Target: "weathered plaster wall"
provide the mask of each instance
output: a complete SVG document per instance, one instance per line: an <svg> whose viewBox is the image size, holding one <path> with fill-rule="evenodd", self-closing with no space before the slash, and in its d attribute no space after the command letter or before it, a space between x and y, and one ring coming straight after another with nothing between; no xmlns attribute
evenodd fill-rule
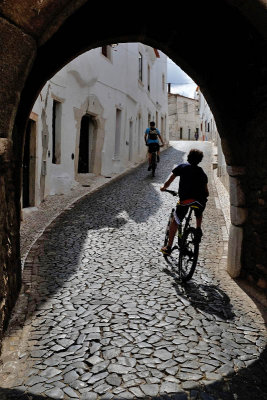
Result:
<svg viewBox="0 0 267 400"><path fill-rule="evenodd" d="M168 143L167 110L167 88L162 83L162 75L166 78L167 73L166 62L166 55L159 51L160 57L156 57L154 49L140 43L120 43L113 49L109 47L109 58L103 56L101 48L97 48L78 57L64 67L46 83L34 105L33 110L37 116L41 116L37 129L37 145L38 149L37 166L40 183L36 188L37 196L36 206L48 195L67 193L79 181L78 168L80 132L82 118L87 115L91 117L91 123L89 131L90 145L90 173L100 174L108 176L118 172L122 172L131 165L145 160L147 149L144 143L144 132L148 125L148 114L152 115L151 120L158 118L158 127L161 131L161 119L164 119L164 139ZM60 162L55 164L52 160L52 148L53 104L54 100L58 102L60 109L58 117L60 130ZM120 154L115 157L116 108L121 109L122 113ZM143 82L138 82L138 58L140 52L143 57ZM147 70L150 65L150 86L148 91L148 81Z"/></svg>

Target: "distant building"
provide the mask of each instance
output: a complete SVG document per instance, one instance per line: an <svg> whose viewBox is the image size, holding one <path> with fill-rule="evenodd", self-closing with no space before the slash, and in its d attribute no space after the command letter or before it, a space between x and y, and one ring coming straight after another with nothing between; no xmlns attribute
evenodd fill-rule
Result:
<svg viewBox="0 0 267 400"><path fill-rule="evenodd" d="M196 134L198 138L200 135L200 130L199 107L198 100L187 97L177 94L173 94L169 92L168 95L168 104L169 126L169 136L170 140L196 140Z"/></svg>
<svg viewBox="0 0 267 400"><path fill-rule="evenodd" d="M199 106L200 130L200 136L202 140L204 140L211 141L217 145L218 133L214 117L207 102L198 86L195 93L195 98L198 102Z"/></svg>
<svg viewBox="0 0 267 400"><path fill-rule="evenodd" d="M97 48L83 54L68 64L52 78L44 86L33 108L27 129L23 165L23 192L22 197L23 207L38 205L47 195L66 193L77 184L81 175L91 174L108 176L125 171L127 167L141 162L146 159L147 148L144 143L144 133L151 120L155 121L166 143L168 143L168 101L166 84L167 68L166 56L162 52L140 43L124 43Z"/></svg>

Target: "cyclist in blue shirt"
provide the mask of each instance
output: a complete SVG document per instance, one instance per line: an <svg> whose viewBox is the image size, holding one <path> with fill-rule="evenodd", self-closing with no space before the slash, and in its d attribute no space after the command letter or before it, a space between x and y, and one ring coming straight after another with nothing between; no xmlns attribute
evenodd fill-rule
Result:
<svg viewBox="0 0 267 400"><path fill-rule="evenodd" d="M164 143L161 137L160 131L155 127L155 122L151 121L150 124L150 128L147 128L145 132L145 137L144 135L145 142L148 147L148 153L149 165L148 169L150 172L151 168L151 161L152 153L156 151L157 153L157 161L159 162L160 160L159 155L160 151L159 138L163 146L165 144Z"/></svg>

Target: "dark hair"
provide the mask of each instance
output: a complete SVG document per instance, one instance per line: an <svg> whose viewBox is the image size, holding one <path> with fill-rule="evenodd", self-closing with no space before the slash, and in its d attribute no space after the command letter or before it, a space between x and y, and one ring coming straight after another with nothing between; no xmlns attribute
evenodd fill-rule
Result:
<svg viewBox="0 0 267 400"><path fill-rule="evenodd" d="M203 152L197 149L191 149L189 153L187 158L188 162L192 165L197 165L202 161L203 157Z"/></svg>
<svg viewBox="0 0 267 400"><path fill-rule="evenodd" d="M150 126L155 126L155 122L153 121L151 121L150 124Z"/></svg>

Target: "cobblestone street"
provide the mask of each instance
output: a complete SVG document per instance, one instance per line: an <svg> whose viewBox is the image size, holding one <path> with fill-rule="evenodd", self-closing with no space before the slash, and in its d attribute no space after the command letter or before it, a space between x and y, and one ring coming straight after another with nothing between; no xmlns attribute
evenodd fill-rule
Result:
<svg viewBox="0 0 267 400"><path fill-rule="evenodd" d="M78 201L54 220L32 247L25 262L23 288L4 343L0 371L0 400L78 399L82 400L155 398L183 400L248 399L263 400L267 398L267 381L266 326L260 311L253 302L229 276L226 271L227 239L227 223L221 209L211 167L212 145L207 142L179 142L163 152L154 179L144 165ZM182 286L160 253L169 213L176 200L168 194L160 192L159 188L167 178L174 165L186 159L187 152L192 146L204 150L205 157L201 165L209 177L210 197L205 210L199 260L195 275L187 285ZM178 180L172 184L172 189L177 189Z"/></svg>

